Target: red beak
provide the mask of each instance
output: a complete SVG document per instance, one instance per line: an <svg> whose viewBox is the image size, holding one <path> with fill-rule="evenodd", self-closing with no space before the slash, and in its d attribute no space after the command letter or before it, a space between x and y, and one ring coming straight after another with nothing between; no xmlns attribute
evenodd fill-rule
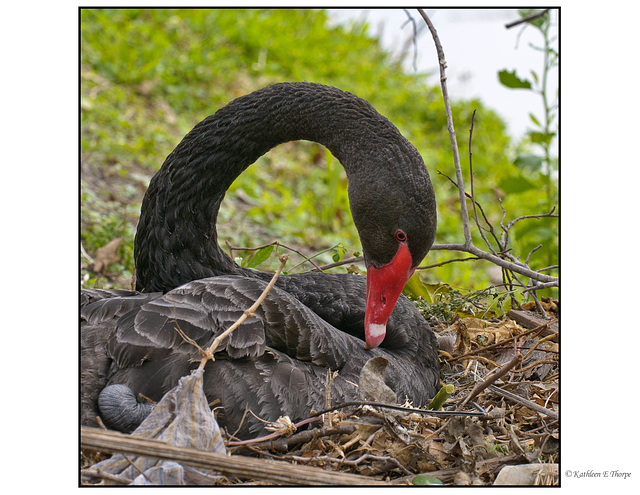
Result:
<svg viewBox="0 0 640 495"><path fill-rule="evenodd" d="M411 269L412 263L412 258L406 242L402 242L394 258L387 264L379 268L369 267L367 271L367 294L365 318L365 336L366 342L365 349L377 348L384 339L386 334L386 324L406 283L416 269Z"/></svg>

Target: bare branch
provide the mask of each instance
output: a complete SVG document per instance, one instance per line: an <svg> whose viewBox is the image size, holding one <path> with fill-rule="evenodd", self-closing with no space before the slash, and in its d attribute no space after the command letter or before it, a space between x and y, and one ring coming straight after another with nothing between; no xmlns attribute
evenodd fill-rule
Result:
<svg viewBox="0 0 640 495"><path fill-rule="evenodd" d="M445 73L446 63L443 50L435 28L422 8L418 10L428 27L434 40L438 56L440 72L440 78L444 101L448 127L452 148L460 199L461 214L463 226L465 242L465 246L470 246L472 243L468 212L466 204L464 185L461 168L456 136L453 121L451 107L449 99Z"/></svg>
<svg viewBox="0 0 640 495"><path fill-rule="evenodd" d="M470 183L471 189L471 198L474 211L474 215L476 224L479 232L482 238L485 242L488 247L493 254L497 254L486 237L480 224L477 213L477 203L475 199L474 188L474 177L472 161L472 142L473 130L475 118L476 110L474 109L472 116L470 128L469 133L469 145L468 143L469 155ZM488 221L487 224L491 226ZM485 215L485 221L487 220ZM493 232L492 226L491 231Z"/></svg>
<svg viewBox="0 0 640 495"><path fill-rule="evenodd" d="M516 218L510 222L506 227L502 226L503 230L508 233L509 230L518 222L525 219L535 218L536 219L547 217L556 218L559 216L552 213L556 210L554 205L549 213L544 214L528 215L524 215Z"/></svg>
<svg viewBox="0 0 640 495"><path fill-rule="evenodd" d="M545 15L550 9L548 8L542 11L523 18L519 20L506 24L504 27L508 29L516 26L526 22L529 22Z"/></svg>
<svg viewBox="0 0 640 495"><path fill-rule="evenodd" d="M214 340L209 348L203 351L204 356L201 361L199 369L203 368L209 360L214 360L213 354L222 340L235 330L245 319L254 316L254 313L266 297L275 284L285 265L288 259L288 255L285 254L280 257L280 264L270 281L261 294L251 307L244 311L234 324L217 337Z"/></svg>
<svg viewBox="0 0 640 495"><path fill-rule="evenodd" d="M489 386L496 382L501 377L505 375L521 361L522 355L517 348L516 344L515 354L513 358L499 369L492 373L481 382L477 383L474 388L461 404L459 407L463 407L474 398L476 397Z"/></svg>
<svg viewBox="0 0 640 495"><path fill-rule="evenodd" d="M323 271L326 270L347 264L352 264L360 262L364 260L363 256L357 256L346 258L337 262L332 263L320 266L319 268Z"/></svg>
<svg viewBox="0 0 640 495"><path fill-rule="evenodd" d="M299 251L289 246L283 244L278 241L274 241L260 246L254 247L249 247L233 246L227 241L225 241L226 245L229 250L229 254L233 259L233 251L257 251L266 247L270 246L281 247L297 254L303 258L307 262L313 265L314 269L318 271L322 271L322 269L310 258L305 255ZM317 253L314 257L318 255L322 253Z"/></svg>
<svg viewBox="0 0 640 495"><path fill-rule="evenodd" d="M478 260L481 258L475 257L472 257L468 258L461 258L451 259L443 262L425 266L421 266L417 267L417 270L434 268L448 264L454 262L462 262L467 261Z"/></svg>
<svg viewBox="0 0 640 495"><path fill-rule="evenodd" d="M491 232L499 246L500 252L496 252L491 246L484 234L478 218L476 205L479 207L474 197L471 141L473 126L473 118L471 125L469 141L469 151L471 178L471 198L478 228L482 237L492 252L483 251L474 245L472 240L469 222L469 216L466 201L467 194L465 190L459 156L445 74L446 63L443 50L436 30L423 9L417 9L431 32L439 60L440 78L448 127L452 148L456 177L455 183L458 188L464 235L464 244L437 244L432 246L431 250L456 250L466 252L493 263L503 268L503 278L505 282L510 281L511 277L515 278L522 286L528 287L516 278L515 273L526 276L549 287L557 286L559 282L557 277L546 275L531 269L528 265L529 258L536 248L528 255L526 263L519 262L518 258L509 253L507 248L509 231L517 222L526 218L557 217L553 214L555 207L548 214L522 216L513 220L505 227L503 223L507 214L500 200L500 204L503 210L503 216L500 222L503 232L499 243L485 215L485 220L491 228ZM538 289L531 287L532 292Z"/></svg>
<svg viewBox="0 0 640 495"><path fill-rule="evenodd" d="M231 456L203 451L186 447L179 447L157 440L130 436L110 431L103 431L93 428L82 426L80 436L81 448L97 450L104 452L114 452L127 453L169 460L196 467L214 470L224 475L266 481L277 484L304 485L345 485L349 484L374 485L387 483L365 476L335 472L313 467L298 465L292 468L291 464L280 461L258 459L239 456Z"/></svg>
<svg viewBox="0 0 640 495"><path fill-rule="evenodd" d="M554 281L555 282L551 282L540 284L536 284L523 290L523 292L535 291L558 286L558 282Z"/></svg>

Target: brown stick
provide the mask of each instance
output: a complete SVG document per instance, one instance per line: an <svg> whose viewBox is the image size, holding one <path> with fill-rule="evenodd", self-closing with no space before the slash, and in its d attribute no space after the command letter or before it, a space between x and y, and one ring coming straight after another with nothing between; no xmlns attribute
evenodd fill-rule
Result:
<svg viewBox="0 0 640 495"><path fill-rule="evenodd" d="M477 384L472 391L465 399L459 407L460 408L464 407L467 403L477 396L488 387L511 370L522 358L522 354L517 350L515 355L509 362L502 366L499 370L485 378L483 381Z"/></svg>
<svg viewBox="0 0 640 495"><path fill-rule="evenodd" d="M464 235L464 244L434 244L430 250L456 250L468 253L491 262L507 270L521 274L540 282L547 284L549 288L559 285L559 279L533 270L521 263L511 262L496 254L484 251L475 246L472 241L466 197L458 149L447 86L445 69L446 63L443 49L436 30L431 21L423 9L417 9L430 31L436 48L439 63L440 79L450 138L456 175L456 182L459 192L459 198ZM507 243L502 243L503 251Z"/></svg>
<svg viewBox="0 0 640 495"><path fill-rule="evenodd" d="M356 426L351 424L342 424L344 425L330 426L326 426L321 428L301 431L289 437L284 437L277 440L254 445L257 447L266 447L275 452L288 452L292 446L306 443L316 438L338 434L349 434L356 430Z"/></svg>
<svg viewBox="0 0 640 495"><path fill-rule="evenodd" d="M203 351L204 356L203 357L200 364L199 369L203 368L209 360L214 360L213 354L219 345L221 341L237 328L241 323L249 317L254 316L254 313L266 297L275 284L284 267L289 256L285 254L280 257L280 264L272 278L259 297L251 307L244 311L234 324L217 337L214 340L209 348Z"/></svg>
<svg viewBox="0 0 640 495"><path fill-rule="evenodd" d="M505 25L505 28L509 29L523 23L528 22L529 22L545 15L550 9L548 7L547 9L516 21L514 21Z"/></svg>
<svg viewBox="0 0 640 495"><path fill-rule="evenodd" d="M183 447L177 447L161 441L125 435L115 432L82 426L81 431L81 448L92 449L109 452L122 452L175 461L200 468L215 470L223 475L241 478L266 481L278 484L297 485L388 485L384 482L360 475L333 472L309 466L292 465L286 462L216 454Z"/></svg>
<svg viewBox="0 0 640 495"><path fill-rule="evenodd" d="M472 244L471 232L469 222L469 217L466 203L464 186L455 131L454 126L446 81L447 78L445 72L446 63L443 49L438 36L436 29L423 9L418 9L418 11L427 25L432 35L436 49L438 57L440 73L440 80L442 89L448 128L452 149L457 181L459 190L461 213L465 242L464 246L466 247Z"/></svg>
<svg viewBox="0 0 640 495"><path fill-rule="evenodd" d="M539 405L536 403L511 392L503 389L494 385L490 385L489 390L498 394L505 398L509 399L526 407L547 416L557 420L559 416L557 412L551 410Z"/></svg>

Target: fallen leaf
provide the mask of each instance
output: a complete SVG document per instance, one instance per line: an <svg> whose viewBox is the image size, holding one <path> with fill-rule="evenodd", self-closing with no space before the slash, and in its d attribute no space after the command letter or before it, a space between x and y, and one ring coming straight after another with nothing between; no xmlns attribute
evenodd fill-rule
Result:
<svg viewBox="0 0 640 495"><path fill-rule="evenodd" d="M122 242L122 238L116 238L102 247L97 249L93 271L97 273L101 273L111 264L118 262L120 259L120 247Z"/></svg>
<svg viewBox="0 0 640 495"><path fill-rule="evenodd" d="M388 364L388 360L380 355L367 361L361 371L359 379L359 394L362 399L365 400L395 404L397 403L397 397L394 391L384 383L384 373Z"/></svg>

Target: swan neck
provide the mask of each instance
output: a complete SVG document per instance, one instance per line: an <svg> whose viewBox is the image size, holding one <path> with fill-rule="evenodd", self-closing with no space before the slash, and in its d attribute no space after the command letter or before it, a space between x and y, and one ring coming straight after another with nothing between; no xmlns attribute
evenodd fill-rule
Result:
<svg viewBox="0 0 640 495"><path fill-rule="evenodd" d="M143 291L167 291L189 281L224 274L243 272L218 245L216 227L218 211L227 189L244 170L270 149L284 142L299 140L315 141L327 147L345 168L351 186L354 177L361 176L366 164L379 157L383 143L406 141L389 121L378 113L366 101L338 89L311 83L285 83L271 86L236 99L194 127L167 158L158 173L153 178L143 201L135 245L137 289Z"/></svg>

